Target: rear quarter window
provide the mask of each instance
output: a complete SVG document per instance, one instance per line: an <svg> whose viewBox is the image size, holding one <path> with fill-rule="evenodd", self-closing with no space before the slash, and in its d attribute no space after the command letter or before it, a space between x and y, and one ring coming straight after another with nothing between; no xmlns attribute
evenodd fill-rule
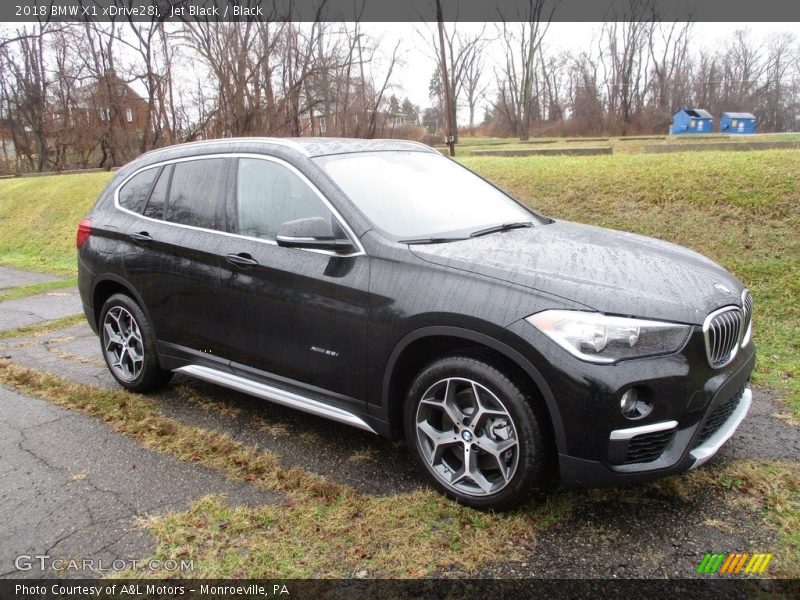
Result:
<svg viewBox="0 0 800 600"><path fill-rule="evenodd" d="M142 213L146 204L155 180L159 170L158 168L151 168L143 171L135 175L122 186L119 191L119 203L121 207L137 213Z"/></svg>
<svg viewBox="0 0 800 600"><path fill-rule="evenodd" d="M156 219L163 219L164 215L164 209L169 188L172 171L172 165L168 165L163 168L159 177L152 191L148 202L143 212L144 216Z"/></svg>

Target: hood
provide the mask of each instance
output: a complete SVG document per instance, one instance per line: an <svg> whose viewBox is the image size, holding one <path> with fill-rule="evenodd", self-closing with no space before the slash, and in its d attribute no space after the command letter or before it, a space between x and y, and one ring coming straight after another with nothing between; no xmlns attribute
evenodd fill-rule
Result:
<svg viewBox="0 0 800 600"><path fill-rule="evenodd" d="M425 261L498 279L565 298L605 313L696 324L701 324L709 313L724 305L739 304L743 286L738 279L708 258L686 248L645 236L563 221L556 221L550 224L492 234L456 242L410 246L413 253Z"/></svg>

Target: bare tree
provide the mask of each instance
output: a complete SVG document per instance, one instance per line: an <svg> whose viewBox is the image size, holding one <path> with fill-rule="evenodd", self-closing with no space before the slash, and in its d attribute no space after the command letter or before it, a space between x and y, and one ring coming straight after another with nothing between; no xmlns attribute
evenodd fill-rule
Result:
<svg viewBox="0 0 800 600"><path fill-rule="evenodd" d="M478 102L485 97L489 84L485 81L483 72L485 63L483 51L474 52L470 59L465 62L463 89L469 113L469 128L471 132L475 126L475 113Z"/></svg>
<svg viewBox="0 0 800 600"><path fill-rule="evenodd" d="M727 105L729 110L742 110L753 101L759 92L760 81L767 68L767 63L764 59L764 48L759 44L752 43L747 32L743 30L738 30L733 34L733 39L728 45L722 60L722 88L720 92L720 99Z"/></svg>
<svg viewBox="0 0 800 600"><path fill-rule="evenodd" d="M321 18L309 23L267 22L162 24L158 22L44 23L22 27L0 39L0 125L4 134L2 157L24 170L66 169L75 166L116 166L155 146L192 139L233 135L339 135L370 137L395 133L395 121L402 117L412 135L419 113L409 100L400 104L394 81L400 59L400 46L385 47L356 23L334 23ZM629 0L624 15L612 15L582 52L552 54L543 43L555 7L550 0L525 0L516 21L497 27L504 59L495 72L497 92L493 110L487 111L494 131L527 138L533 130L579 134L663 131L670 112L681 106L699 106L717 115L726 110L754 112L761 132L800 128L800 47L794 34L773 35L762 43L746 31L735 31L724 46L713 52L695 52L691 23L665 22L653 16L651 0ZM489 83L484 75L485 32L448 24L444 43L446 68L458 103L469 108L470 126L474 126L475 110ZM432 107L424 111L426 125L444 121L440 59L431 81ZM143 107L142 120L131 120L130 107Z"/></svg>
<svg viewBox="0 0 800 600"><path fill-rule="evenodd" d="M185 41L200 55L209 70L215 87L215 134L226 136L243 135L253 130L258 117L259 101L257 79L262 70L263 63L270 59L270 53L259 44L263 39L253 21L225 23L205 21L201 22L188 22L184 24Z"/></svg>
<svg viewBox="0 0 800 600"><path fill-rule="evenodd" d="M577 131L584 133L597 134L602 133L605 126L604 107L598 77L598 63L587 53L583 53L574 59L568 75L569 81L570 108L574 125Z"/></svg>
<svg viewBox="0 0 800 600"><path fill-rule="evenodd" d="M550 24L557 3L546 0L526 0L522 9L517 11L518 23L503 22L500 32L505 54L505 63L498 78L498 100L495 107L513 125L520 140L524 141L529 139L532 114L538 114L537 55L541 50L542 43Z"/></svg>
<svg viewBox="0 0 800 600"><path fill-rule="evenodd" d="M453 100L451 117L456 143L458 139L458 127L457 114L459 105L465 100L470 112L470 128L474 127L474 116L476 105L487 88L483 83L484 52L490 40L486 33L486 26L477 32L469 33L459 30L458 22L443 26L444 52L450 89ZM442 61L436 31L417 29L418 33L428 47L429 53L433 58L440 74L442 70ZM440 86L442 83L441 76L439 76Z"/></svg>
<svg viewBox="0 0 800 600"><path fill-rule="evenodd" d="M120 24L113 20L108 23L86 21L83 25L83 35L79 54L83 59L85 68L90 77L90 83L82 90L85 96L84 101L90 106L92 114L100 116L98 122L101 157L97 165L101 167L113 167L128 161L136 155L135 139L126 122L123 103L128 92L127 83L122 70L118 69L117 52L120 36L119 32Z"/></svg>
<svg viewBox="0 0 800 600"><path fill-rule="evenodd" d="M569 53L562 53L557 56L546 57L543 53L539 53L540 86L542 99L541 106L543 113L541 117L550 122L563 120L564 108L562 95L565 75L570 59Z"/></svg>
<svg viewBox="0 0 800 600"><path fill-rule="evenodd" d="M763 100L760 107L757 111L761 126L771 130L791 130L792 115L796 114L798 89L797 85L798 67L800 60L800 49L797 43L797 38L792 34L785 33L771 38L767 45L766 62L764 73Z"/></svg>
<svg viewBox="0 0 800 600"><path fill-rule="evenodd" d="M650 15L651 8L649 0L630 0L627 12L621 15L613 15L613 20L604 23L601 43L605 44L601 56L608 59L602 62L606 72L608 112L616 117L622 125L622 134L626 133L631 120L642 111L644 104L644 96L647 86L648 48L652 25L644 20Z"/></svg>
<svg viewBox="0 0 800 600"><path fill-rule="evenodd" d="M42 172L47 167L49 156L48 138L50 126L48 116L48 103L49 83L45 64L46 36L53 26L40 23L20 30L11 43L0 46L0 54L3 64L2 70L5 75L2 91L9 115L9 122L12 138L18 154L25 157L30 167Z"/></svg>
<svg viewBox="0 0 800 600"><path fill-rule="evenodd" d="M165 103L168 91L172 84L171 79L172 74L169 48L168 47L170 35L166 30L163 21L155 18L148 22L138 22L129 17L127 22L128 30L132 35L132 40L118 31L118 40L137 56L132 76L141 83L145 91L147 107L139 145L139 152L142 153L160 142L163 134ZM159 40L165 60L159 69L158 60L158 46Z"/></svg>
<svg viewBox="0 0 800 600"><path fill-rule="evenodd" d="M52 33L49 47L52 60L52 66L50 102L51 120L50 144L55 152L54 166L57 171L68 168L68 163L72 162L83 168L88 167L91 154L97 146L97 142L87 124L86 116L80 105L81 94L80 90L83 71L73 49L76 43L75 26L68 26Z"/></svg>
<svg viewBox="0 0 800 600"><path fill-rule="evenodd" d="M654 102L659 112L668 116L678 107L679 101L685 95L679 92L681 82L685 79L692 24L688 22L678 22L666 23L659 21L654 21L649 37L648 43L654 76Z"/></svg>

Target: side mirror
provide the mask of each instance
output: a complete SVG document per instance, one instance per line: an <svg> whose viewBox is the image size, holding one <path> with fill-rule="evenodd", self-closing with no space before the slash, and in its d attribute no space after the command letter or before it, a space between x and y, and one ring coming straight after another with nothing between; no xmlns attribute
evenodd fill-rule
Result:
<svg viewBox="0 0 800 600"><path fill-rule="evenodd" d="M346 237L336 237L331 221L320 217L311 217L285 222L278 229L276 238L279 246L288 247L327 250L331 250L339 252L350 252L355 250L353 243Z"/></svg>

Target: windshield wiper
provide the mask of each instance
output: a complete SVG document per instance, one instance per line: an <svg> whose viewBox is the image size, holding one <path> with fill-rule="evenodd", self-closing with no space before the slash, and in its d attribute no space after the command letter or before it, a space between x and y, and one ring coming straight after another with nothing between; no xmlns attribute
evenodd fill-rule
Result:
<svg viewBox="0 0 800 600"><path fill-rule="evenodd" d="M400 243L413 244L431 244L444 243L469 239L464 237L428 237L426 238L419 238L399 240Z"/></svg>
<svg viewBox="0 0 800 600"><path fill-rule="evenodd" d="M476 231L470 234L470 237L477 237L493 233L511 230L512 229L533 227L533 222L513 222L494 226L479 230Z"/></svg>

